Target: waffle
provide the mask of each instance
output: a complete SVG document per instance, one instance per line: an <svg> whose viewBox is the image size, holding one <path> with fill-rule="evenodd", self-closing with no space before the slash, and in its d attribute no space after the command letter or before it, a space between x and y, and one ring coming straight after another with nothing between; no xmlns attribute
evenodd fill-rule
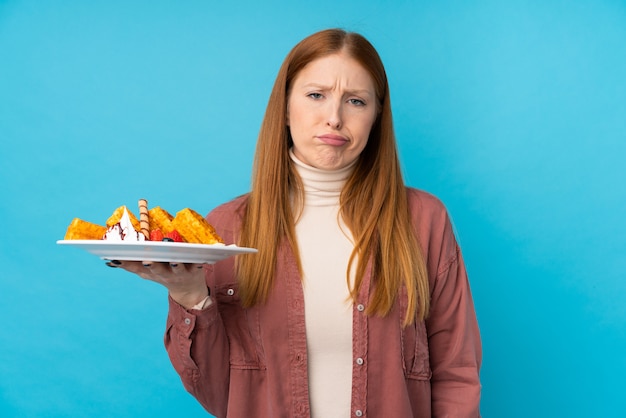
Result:
<svg viewBox="0 0 626 418"><path fill-rule="evenodd" d="M173 228L178 231L178 232L186 242L191 243L214 244L219 243L223 243L222 239L211 225L199 214L193 210L188 208L185 208L177 213L172 223Z"/></svg>
<svg viewBox="0 0 626 418"><path fill-rule="evenodd" d="M78 218L74 218L68 227L65 236L64 240L98 240L102 239L107 230L106 227L95 224L82 220Z"/></svg>
<svg viewBox="0 0 626 418"><path fill-rule="evenodd" d="M172 225L173 216L170 213L158 206L149 210L149 227L150 231L160 229L163 234L167 234L173 231L175 229Z"/></svg>

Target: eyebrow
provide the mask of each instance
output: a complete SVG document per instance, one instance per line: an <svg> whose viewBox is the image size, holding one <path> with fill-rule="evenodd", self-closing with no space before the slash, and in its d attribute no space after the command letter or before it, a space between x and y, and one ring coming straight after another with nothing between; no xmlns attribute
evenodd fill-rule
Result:
<svg viewBox="0 0 626 418"><path fill-rule="evenodd" d="M331 90L331 86L324 85L319 83L311 82L312 83L307 83L302 85L302 88L311 88L311 87L322 90ZM350 94L361 95L372 95L371 91L367 89L346 89L346 92ZM373 94L375 97L375 92Z"/></svg>

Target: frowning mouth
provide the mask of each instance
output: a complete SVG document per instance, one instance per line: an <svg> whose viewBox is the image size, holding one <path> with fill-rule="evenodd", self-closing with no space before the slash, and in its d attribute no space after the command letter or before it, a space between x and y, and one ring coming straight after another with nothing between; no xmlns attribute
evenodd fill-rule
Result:
<svg viewBox="0 0 626 418"><path fill-rule="evenodd" d="M323 134L325 135L321 135L317 136L318 139L324 143L328 145L337 146L342 146L349 142L348 139L340 135L334 134Z"/></svg>

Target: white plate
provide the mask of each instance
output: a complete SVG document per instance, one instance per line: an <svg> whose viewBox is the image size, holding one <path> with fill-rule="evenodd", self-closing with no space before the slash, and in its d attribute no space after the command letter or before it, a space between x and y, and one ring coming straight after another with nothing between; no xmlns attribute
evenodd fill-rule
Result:
<svg viewBox="0 0 626 418"><path fill-rule="evenodd" d="M192 263L205 263L212 264L216 262L235 255L249 253L256 253L257 249L229 245L211 244L213 245L172 242L155 241L133 242L116 242L100 240L59 240L56 244L78 247L105 260L123 260Z"/></svg>

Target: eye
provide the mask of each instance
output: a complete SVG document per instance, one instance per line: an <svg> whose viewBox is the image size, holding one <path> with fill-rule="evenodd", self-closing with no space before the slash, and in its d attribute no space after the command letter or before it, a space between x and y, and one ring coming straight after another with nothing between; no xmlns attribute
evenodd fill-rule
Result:
<svg viewBox="0 0 626 418"><path fill-rule="evenodd" d="M354 98L353 99L349 99L348 102L353 105L361 107L366 105L366 103L362 100Z"/></svg>
<svg viewBox="0 0 626 418"><path fill-rule="evenodd" d="M323 98L322 94L315 92L311 93L308 93L307 96L315 100L319 100L319 99Z"/></svg>

